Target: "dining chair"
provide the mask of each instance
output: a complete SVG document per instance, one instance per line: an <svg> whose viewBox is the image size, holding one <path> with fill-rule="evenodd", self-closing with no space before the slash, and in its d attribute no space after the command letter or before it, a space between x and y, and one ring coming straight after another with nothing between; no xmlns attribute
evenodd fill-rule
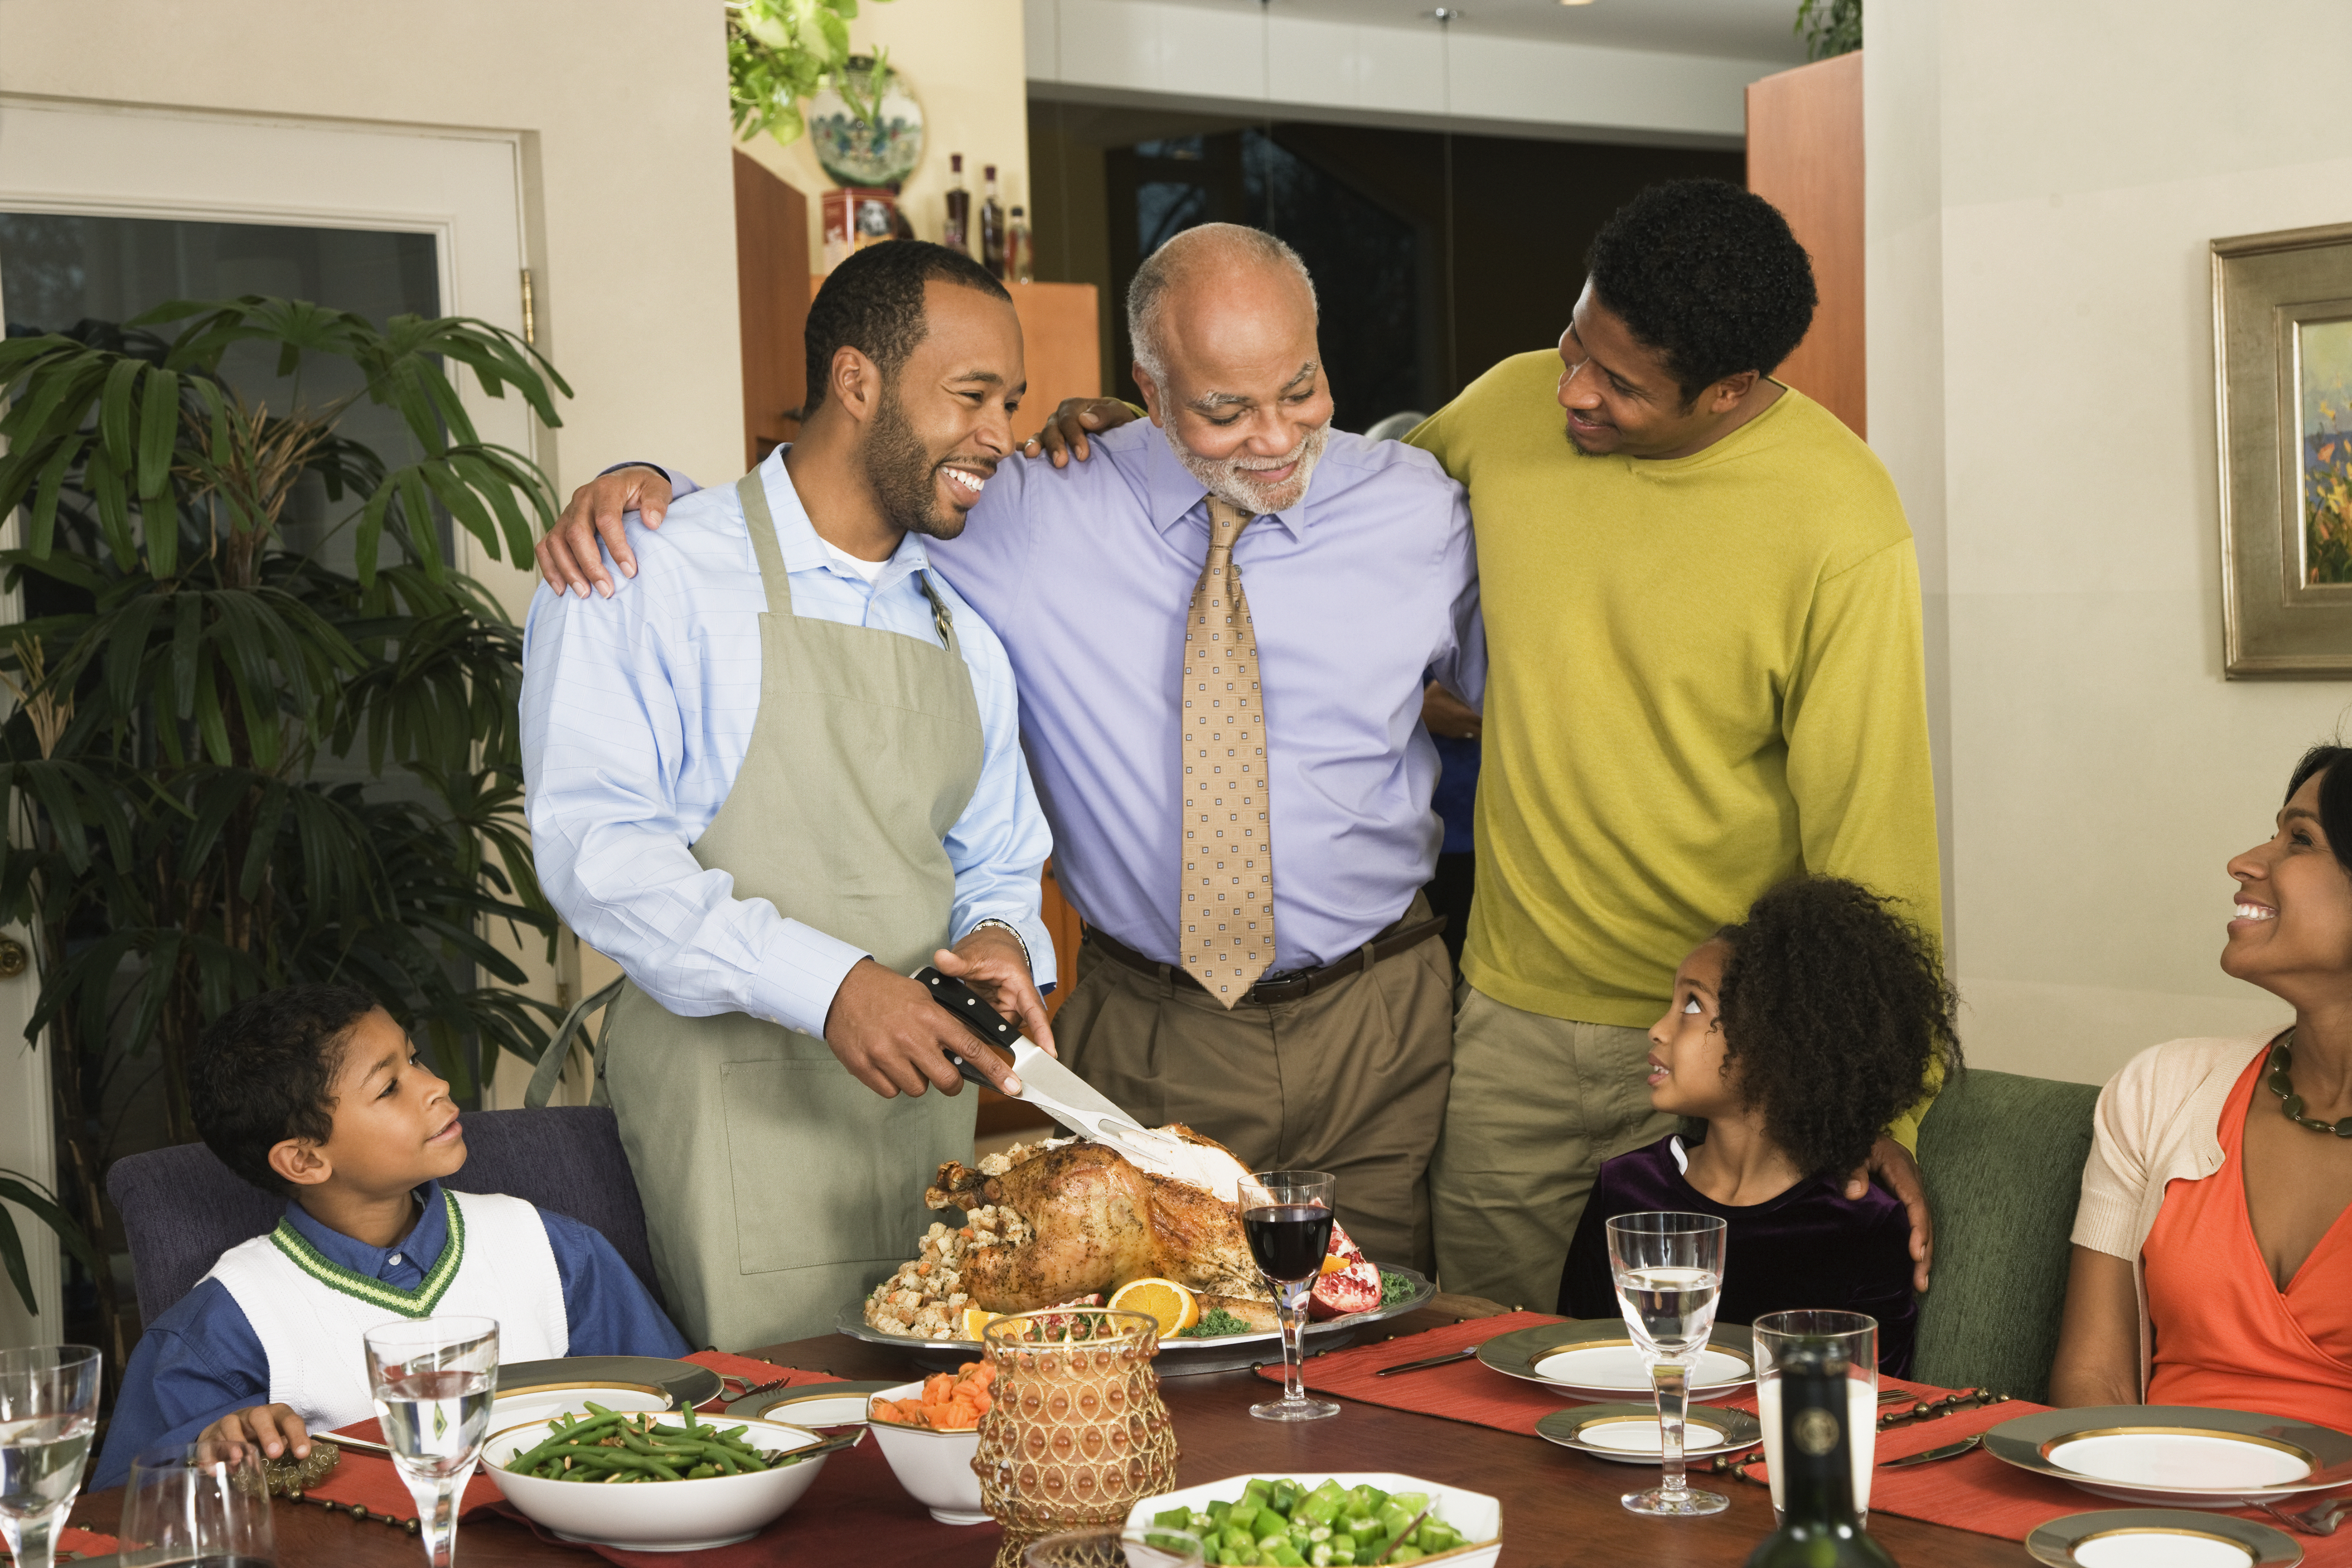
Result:
<svg viewBox="0 0 2352 1568"><path fill-rule="evenodd" d="M464 1113L468 1159L448 1184L460 1192L509 1194L580 1221L601 1233L659 1301L644 1212L609 1107L551 1107ZM142 1325L150 1322L191 1290L226 1250L276 1226L284 1200L248 1185L199 1142L128 1156L111 1165L106 1182L128 1238Z"/></svg>
<svg viewBox="0 0 2352 1568"><path fill-rule="evenodd" d="M1936 1226L1931 1289L1921 1299L1913 1376L1946 1387L1979 1387L2037 1402L2046 1397L2069 1270L2071 1232L2091 1135L2098 1087L1972 1068L1944 1089L1920 1127L1918 1155Z"/></svg>

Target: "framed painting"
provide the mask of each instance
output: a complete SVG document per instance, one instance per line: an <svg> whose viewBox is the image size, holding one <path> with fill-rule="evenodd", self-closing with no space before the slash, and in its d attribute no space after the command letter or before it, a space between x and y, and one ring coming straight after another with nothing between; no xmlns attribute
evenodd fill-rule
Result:
<svg viewBox="0 0 2352 1568"><path fill-rule="evenodd" d="M2216 341L2225 671L2230 678L2352 678L2352 224L2217 239L2211 242Z"/></svg>

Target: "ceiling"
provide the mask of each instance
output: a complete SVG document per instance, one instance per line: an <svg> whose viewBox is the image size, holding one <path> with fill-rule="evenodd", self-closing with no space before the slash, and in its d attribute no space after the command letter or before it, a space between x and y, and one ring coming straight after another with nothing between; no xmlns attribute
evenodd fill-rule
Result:
<svg viewBox="0 0 2352 1568"><path fill-rule="evenodd" d="M1566 5L1556 0L1444 0L1465 15L1450 25L1465 32L1637 49L1803 64L1804 49L1792 29L1799 0L1593 0L1588 5ZM1429 16L1440 0L1265 0L1280 14L1355 25L1433 29L1440 25ZM1211 9L1256 11L1261 0L1174 0Z"/></svg>

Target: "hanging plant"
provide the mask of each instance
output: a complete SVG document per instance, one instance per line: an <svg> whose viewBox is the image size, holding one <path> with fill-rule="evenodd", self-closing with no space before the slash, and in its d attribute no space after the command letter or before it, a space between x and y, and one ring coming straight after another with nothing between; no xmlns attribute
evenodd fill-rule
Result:
<svg viewBox="0 0 2352 1568"><path fill-rule="evenodd" d="M851 53L848 23L857 15L858 0L729 0L727 10L731 116L738 139L746 140L764 131L783 145L800 139L806 130L799 103L830 85L867 124L876 123L879 100L889 78L886 51L876 49L871 72L846 70Z"/></svg>
<svg viewBox="0 0 2352 1568"><path fill-rule="evenodd" d="M1863 0L1801 0L1793 30L1805 40L1809 60L1818 61L1863 48Z"/></svg>

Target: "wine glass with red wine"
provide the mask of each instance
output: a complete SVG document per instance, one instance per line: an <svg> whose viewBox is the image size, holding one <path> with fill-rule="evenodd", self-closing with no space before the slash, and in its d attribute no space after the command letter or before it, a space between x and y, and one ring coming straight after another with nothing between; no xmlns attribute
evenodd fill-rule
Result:
<svg viewBox="0 0 2352 1568"><path fill-rule="evenodd" d="M1335 1217L1332 1204L1336 1178L1321 1172L1279 1171L1253 1173L1240 1190L1244 1232L1255 1260L1265 1275L1279 1308L1286 1373L1284 1396L1252 1406L1253 1416L1273 1421L1306 1421L1337 1415L1340 1408L1338 1403L1308 1397L1303 1386L1301 1342L1308 1297L1328 1253Z"/></svg>

